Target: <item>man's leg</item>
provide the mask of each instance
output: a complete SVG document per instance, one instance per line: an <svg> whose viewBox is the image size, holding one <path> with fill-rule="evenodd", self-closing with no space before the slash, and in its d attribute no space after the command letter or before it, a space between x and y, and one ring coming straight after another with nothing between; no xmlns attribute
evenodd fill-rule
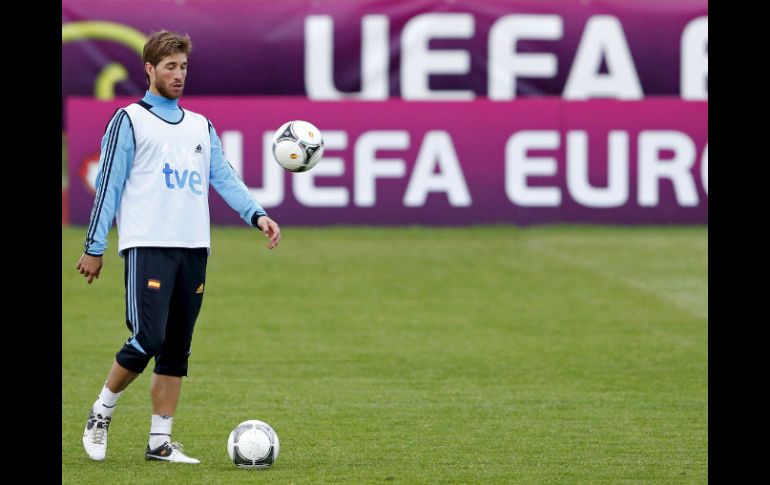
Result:
<svg viewBox="0 0 770 485"><path fill-rule="evenodd" d="M176 443L170 442L174 415L180 395L183 376L187 375L188 362L194 326L202 304L207 256L207 249L186 249L171 299L164 343L156 359L151 390L153 402L153 412L151 428L146 457L151 460L160 460L189 463L200 462L183 454Z"/></svg>
<svg viewBox="0 0 770 485"><path fill-rule="evenodd" d="M113 411L123 390L129 386L144 369L149 361L160 349L165 333L165 325L180 254L175 257L172 253L161 251L156 248L131 248L125 252L126 323L131 335L117 354L101 392L89 414L83 436L83 444L86 451L93 460L101 461L105 458L107 446L107 434Z"/></svg>
<svg viewBox="0 0 770 485"><path fill-rule="evenodd" d="M96 461L101 461L106 457L107 434L113 412L122 391L140 374L126 369L115 360L110 370L106 381L89 414L83 436L83 444L89 456Z"/></svg>
<svg viewBox="0 0 770 485"><path fill-rule="evenodd" d="M123 367L116 361L115 361L110 369L105 386L113 393L120 393L132 382L139 376L139 373L131 371Z"/></svg>
<svg viewBox="0 0 770 485"><path fill-rule="evenodd" d="M148 443L148 450L160 449L166 442L171 443L171 435L173 424L173 417L181 394L182 376L186 374L178 366L172 367L163 366L162 363L167 361L169 353L168 349L171 343L179 339L179 309L180 303L178 282L171 299L164 343L160 353L156 357L156 364L151 382L151 394L153 409L151 420L151 428Z"/></svg>
<svg viewBox="0 0 770 485"><path fill-rule="evenodd" d="M170 376L153 373L151 383L151 394L153 410L151 420L151 428L147 452L157 450L158 455L164 457L168 455L169 459L173 454L173 448L171 448L171 435L173 423L173 418L180 395L182 380L181 376Z"/></svg>
<svg viewBox="0 0 770 485"><path fill-rule="evenodd" d="M175 410L179 399L182 382L181 376L175 376L161 375L153 373L151 384L151 393L153 409L153 414L170 416L174 416Z"/></svg>

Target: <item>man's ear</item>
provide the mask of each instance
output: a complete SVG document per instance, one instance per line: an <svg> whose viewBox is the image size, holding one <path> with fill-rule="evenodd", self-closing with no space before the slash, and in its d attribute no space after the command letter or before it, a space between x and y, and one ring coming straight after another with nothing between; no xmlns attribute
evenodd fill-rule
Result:
<svg viewBox="0 0 770 485"><path fill-rule="evenodd" d="M146 62L144 66L145 72L148 76L153 72L154 72L154 67L150 62Z"/></svg>

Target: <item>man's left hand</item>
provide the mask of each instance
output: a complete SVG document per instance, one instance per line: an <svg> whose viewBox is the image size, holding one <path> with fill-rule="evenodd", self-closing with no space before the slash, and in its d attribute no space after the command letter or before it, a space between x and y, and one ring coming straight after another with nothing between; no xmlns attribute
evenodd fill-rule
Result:
<svg viewBox="0 0 770 485"><path fill-rule="evenodd" d="M265 236L269 238L268 249L272 249L278 245L281 237L280 227L277 223L267 216L262 216L258 218L257 223L258 228L262 231Z"/></svg>

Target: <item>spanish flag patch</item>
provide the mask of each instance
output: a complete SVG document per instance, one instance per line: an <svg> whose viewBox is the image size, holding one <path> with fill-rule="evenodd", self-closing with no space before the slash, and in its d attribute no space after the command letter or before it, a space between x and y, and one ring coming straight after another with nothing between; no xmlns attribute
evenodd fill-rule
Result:
<svg viewBox="0 0 770 485"><path fill-rule="evenodd" d="M161 285L161 281L154 279L149 279L147 285L148 288L155 289L160 289Z"/></svg>

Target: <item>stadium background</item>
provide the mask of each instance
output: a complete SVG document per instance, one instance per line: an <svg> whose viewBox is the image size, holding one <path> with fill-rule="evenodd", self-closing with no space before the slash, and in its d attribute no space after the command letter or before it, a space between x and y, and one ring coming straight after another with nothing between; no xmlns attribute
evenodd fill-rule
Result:
<svg viewBox="0 0 770 485"><path fill-rule="evenodd" d="M218 129L227 156L257 198L287 233L278 256L270 260L247 242L254 237L216 194L211 193L214 255L212 274L229 293L212 288L197 337L222 344L200 357L203 378L228 379L216 367L223 354L250 355L236 337L217 340L214 322L229 321L230 331L265 337L284 352L272 361L290 382L310 361L334 374L347 401L328 401L329 414L346 415L338 408L385 399L379 390L400 382L397 417L376 410L327 436L297 417L307 406L285 404L289 391L260 377L260 385L278 388L253 396L255 416L241 410L228 417L271 421L289 445L273 472L276 481L321 482L403 481L518 482L653 481L702 483L706 474L707 350L708 78L707 1L354 1L66 1L62 2L63 481L99 480L77 448L84 389L96 387L123 329L111 323L121 318L121 274L113 231L100 289L88 288L68 273L90 213L101 135L111 112L145 93L140 49L148 33L163 28L191 34L194 47L182 106L206 114ZM273 130L289 119L307 119L323 130L329 148L313 172L289 175L270 159L268 139ZM381 456L338 445L368 422L370 433L397 442L418 429L439 441L426 448L395 445L400 474L378 464ZM75 341L80 333L110 327L102 355L91 355ZM441 342L478 367L475 381L426 341ZM239 266L238 254L283 275L276 287L253 281L263 274ZM522 396L506 371L492 364L494 359L534 373ZM451 462L463 443L440 445L458 439L456 425L479 428L465 437L476 460ZM246 297L252 294L284 311L255 321ZM344 377L352 364L338 355L356 354L373 374ZM199 442L212 441L212 461L222 461L216 447L227 438L202 430ZM93 299L93 290L104 297L99 311L88 317L79 308ZM418 364L428 373L402 382L394 355L411 375ZM442 405L464 399L473 405L457 414ZM306 339L299 349L281 345L297 333ZM321 451L302 448L325 443L341 469ZM497 428L508 445L483 441ZM472 298L473 317L456 302ZM431 405L412 411L415 395ZM210 425L188 409L188 422ZM81 374L82 365L93 357L93 370ZM308 434L290 435L292 423ZM299 287L304 303L290 298ZM185 470L186 481L203 480ZM562 375L567 361L574 376ZM318 328L305 320L316 314ZM318 390L308 381L303 393ZM386 364L374 369L377 355Z"/></svg>

